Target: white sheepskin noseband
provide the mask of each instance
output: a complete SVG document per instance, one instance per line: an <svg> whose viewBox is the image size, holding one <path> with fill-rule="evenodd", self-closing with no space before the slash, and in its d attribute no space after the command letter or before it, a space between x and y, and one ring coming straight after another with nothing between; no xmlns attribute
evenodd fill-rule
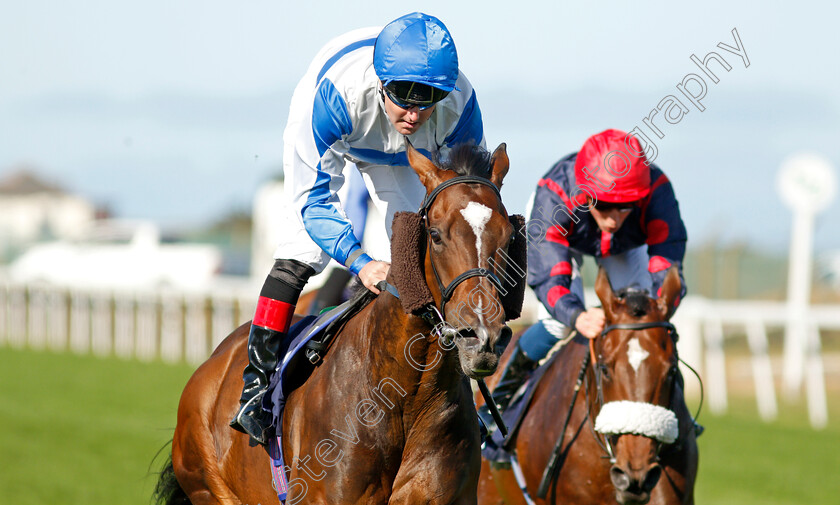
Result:
<svg viewBox="0 0 840 505"><path fill-rule="evenodd" d="M607 403L603 406L595 422L595 430L606 435L635 434L646 436L667 444L673 443L678 438L678 421L676 415L670 410L650 403L627 401L616 401Z"/></svg>

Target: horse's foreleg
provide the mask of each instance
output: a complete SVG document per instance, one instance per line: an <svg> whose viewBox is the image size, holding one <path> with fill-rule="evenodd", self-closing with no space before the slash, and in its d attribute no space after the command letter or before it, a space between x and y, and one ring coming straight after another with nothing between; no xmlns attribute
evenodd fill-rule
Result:
<svg viewBox="0 0 840 505"><path fill-rule="evenodd" d="M430 455L424 451L420 451L422 459L415 459L409 455L403 459L393 484L389 505L406 505L420 503L439 505L478 505L476 496L479 476L480 455L475 450L475 455L451 454Z"/></svg>
<svg viewBox="0 0 840 505"><path fill-rule="evenodd" d="M238 449L247 436L233 430L227 426L227 421L231 418L236 407L241 382L235 380L225 381L221 379L231 374L231 369L244 369L243 358L235 362L236 352L243 356L246 334L244 326L222 343L212 357L198 369L184 388L178 410L178 419L173 439L172 452L173 469L180 485L193 505L238 505L242 503L228 483L242 480L235 477L226 479L233 472L227 468L232 449Z"/></svg>
<svg viewBox="0 0 840 505"><path fill-rule="evenodd" d="M430 487L428 481L422 478L415 478L395 489L388 503L390 505L405 505L421 503L432 505L477 505L475 493L462 493L462 495L453 497L447 492L438 488Z"/></svg>
<svg viewBox="0 0 840 505"><path fill-rule="evenodd" d="M209 438L209 432L195 430L196 437L173 445L173 466L177 480L188 497L192 505L240 505L241 503L221 478L215 458L211 457L202 447L208 444L212 447L212 440L197 440L197 438Z"/></svg>

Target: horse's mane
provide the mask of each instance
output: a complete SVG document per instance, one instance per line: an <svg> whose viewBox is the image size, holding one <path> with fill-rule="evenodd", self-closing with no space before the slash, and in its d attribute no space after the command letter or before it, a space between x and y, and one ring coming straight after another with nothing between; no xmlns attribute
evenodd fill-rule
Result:
<svg viewBox="0 0 840 505"><path fill-rule="evenodd" d="M347 301L352 301L352 306L355 306L357 302L361 303L361 307L364 307L377 297L377 295L368 289L355 277L353 284L349 288L351 293Z"/></svg>
<svg viewBox="0 0 840 505"><path fill-rule="evenodd" d="M472 144L459 144L451 150L447 158L442 160L439 151L434 152L433 160L441 169L453 171L460 176L477 176L489 179L492 172L492 168L490 163L491 157L491 153L478 145Z"/></svg>
<svg viewBox="0 0 840 505"><path fill-rule="evenodd" d="M649 302L650 298L647 291L631 287L627 287L619 290L616 294L620 299L624 300L628 313L632 316L637 318L646 315L650 307Z"/></svg>

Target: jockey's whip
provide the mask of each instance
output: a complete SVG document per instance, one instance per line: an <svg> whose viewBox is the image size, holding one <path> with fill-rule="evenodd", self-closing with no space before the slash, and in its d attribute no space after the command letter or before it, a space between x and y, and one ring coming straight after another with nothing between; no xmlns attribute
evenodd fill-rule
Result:
<svg viewBox="0 0 840 505"><path fill-rule="evenodd" d="M562 448L566 430L575 405L576 400L583 381L584 376L591 358L591 354L587 353L585 356L576 381L573 394L565 421L559 437L550 458L547 466L544 472L536 495L541 499L545 499L549 487L553 478Z"/></svg>
<svg viewBox="0 0 840 505"><path fill-rule="evenodd" d="M493 400L486 384L485 383L483 378L476 380L478 387L487 406L496 424L503 436L506 437L508 433L507 427L506 427L496 404Z"/></svg>

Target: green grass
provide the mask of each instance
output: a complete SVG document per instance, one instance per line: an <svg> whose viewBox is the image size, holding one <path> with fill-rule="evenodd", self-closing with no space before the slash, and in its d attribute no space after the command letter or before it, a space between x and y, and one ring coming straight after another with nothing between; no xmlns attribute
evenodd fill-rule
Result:
<svg viewBox="0 0 840 505"><path fill-rule="evenodd" d="M698 440L700 455L700 468L695 496L698 504L735 505L827 504L840 502L840 422L840 397L829 397L829 426L817 432L809 426L805 404L792 406L781 404L779 419L771 423L760 422L755 411L755 400L751 398L730 398L728 415L714 416L704 413L700 421L708 429Z"/></svg>
<svg viewBox="0 0 840 505"><path fill-rule="evenodd" d="M157 451L172 437L178 397L193 368L185 365L171 365L13 349L0 347L0 503L17 505L40 504L147 504L157 477L149 474L149 466ZM708 429L699 440L701 465L696 492L697 504L709 505L837 504L840 491L840 397L829 397L830 426L822 432L810 429L803 406L783 408L779 421L767 425L758 420L752 398L730 398L730 414L718 418L705 412L700 420ZM160 458L150 470L159 470Z"/></svg>
<svg viewBox="0 0 840 505"><path fill-rule="evenodd" d="M192 367L73 355L0 348L0 467L0 503L21 505L30 504L148 504L156 477L149 475L149 466L156 453L172 436L180 392L192 372ZM161 459L150 470L159 471Z"/></svg>

